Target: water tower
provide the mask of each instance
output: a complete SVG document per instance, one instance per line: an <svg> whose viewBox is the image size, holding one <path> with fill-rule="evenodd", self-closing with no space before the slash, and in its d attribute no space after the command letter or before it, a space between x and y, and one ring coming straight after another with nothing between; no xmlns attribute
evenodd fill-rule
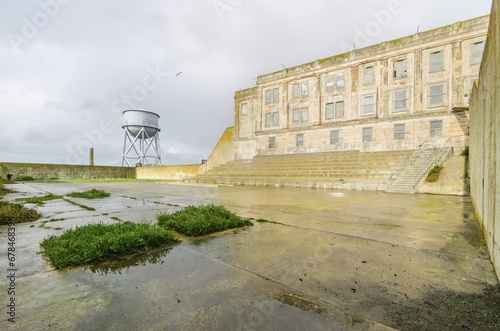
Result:
<svg viewBox="0 0 500 331"><path fill-rule="evenodd" d="M160 128L158 124L159 115L150 111L142 110L123 110L124 118L124 122L121 128L125 129L125 136L123 152L122 165L135 166L161 166L161 156L159 136Z"/></svg>

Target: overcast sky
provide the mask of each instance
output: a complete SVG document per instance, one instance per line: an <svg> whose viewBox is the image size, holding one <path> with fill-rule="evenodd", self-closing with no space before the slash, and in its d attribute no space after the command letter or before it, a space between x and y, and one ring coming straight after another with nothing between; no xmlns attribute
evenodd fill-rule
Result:
<svg viewBox="0 0 500 331"><path fill-rule="evenodd" d="M491 0L168 0L0 0L0 124L0 162L28 162L88 164L88 147L95 147L95 165L121 165L124 133L121 127L124 109L146 109L160 114L162 164L198 163L207 158L226 127L234 125L233 97L236 90L252 87L257 76L344 52L355 42L357 48L408 35L421 31L488 14L491 7Z"/></svg>

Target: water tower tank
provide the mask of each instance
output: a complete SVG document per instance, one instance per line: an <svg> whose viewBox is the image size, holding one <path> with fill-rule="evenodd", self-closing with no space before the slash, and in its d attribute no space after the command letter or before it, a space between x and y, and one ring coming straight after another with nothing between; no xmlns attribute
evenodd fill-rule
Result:
<svg viewBox="0 0 500 331"><path fill-rule="evenodd" d="M161 130L158 124L159 115L155 113L149 111L143 110L123 110L124 117L124 121L122 127L128 131L133 137L137 137L137 136L143 128L146 133L147 137L141 137L139 139L152 138Z"/></svg>

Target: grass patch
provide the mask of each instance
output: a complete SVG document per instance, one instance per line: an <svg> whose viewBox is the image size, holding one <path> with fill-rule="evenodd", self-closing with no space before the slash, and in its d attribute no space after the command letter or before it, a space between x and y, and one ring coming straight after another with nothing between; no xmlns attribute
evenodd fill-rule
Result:
<svg viewBox="0 0 500 331"><path fill-rule="evenodd" d="M50 193L43 196L38 196L26 198L18 198L14 200L16 201L29 203L33 203L38 205L42 205L44 202L57 199L61 199L63 197L62 196L51 194L53 193Z"/></svg>
<svg viewBox="0 0 500 331"><path fill-rule="evenodd" d="M95 199L100 198L109 197L110 195L111 194L103 190L102 190L93 189L82 192L72 192L66 195L75 198Z"/></svg>
<svg viewBox="0 0 500 331"><path fill-rule="evenodd" d="M426 179L426 182L436 182L439 178L440 173L443 168L443 166L441 165L436 165L432 168L431 168Z"/></svg>
<svg viewBox="0 0 500 331"><path fill-rule="evenodd" d="M208 204L199 206L189 206L173 213L160 212L157 216L158 224L166 229L173 230L192 237L202 236L225 230L239 227L252 225L252 222L247 219L244 219L231 212L221 205Z"/></svg>
<svg viewBox="0 0 500 331"><path fill-rule="evenodd" d="M281 224L279 223L274 221L270 221L265 219L257 219L256 222L261 223L266 223L277 224Z"/></svg>
<svg viewBox="0 0 500 331"><path fill-rule="evenodd" d="M0 197L10 193L14 193L15 191L4 187L4 185L5 181L0 177Z"/></svg>
<svg viewBox="0 0 500 331"><path fill-rule="evenodd" d="M162 228L153 226L149 224L140 224L127 221L127 222L115 224L89 224L73 229L66 230L63 234L58 236L52 235L43 240L40 244L43 250L42 254L55 268L60 269L68 267L79 266L91 263L117 258L170 244L176 241L175 236L170 232Z"/></svg>
<svg viewBox="0 0 500 331"><path fill-rule="evenodd" d="M22 204L19 204L0 200L0 225L6 225L10 223L14 223L33 222L37 220L43 216L36 209L24 207Z"/></svg>
<svg viewBox="0 0 500 331"><path fill-rule="evenodd" d="M13 180L18 181L33 181L36 179L31 176L20 176L22 177L17 177Z"/></svg>

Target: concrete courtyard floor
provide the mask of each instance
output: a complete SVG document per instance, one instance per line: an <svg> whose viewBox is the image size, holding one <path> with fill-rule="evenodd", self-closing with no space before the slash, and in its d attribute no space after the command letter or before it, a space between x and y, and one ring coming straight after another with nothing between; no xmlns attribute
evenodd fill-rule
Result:
<svg viewBox="0 0 500 331"><path fill-rule="evenodd" d="M97 188L111 192L111 197L97 200L69 199L82 205L93 207L96 211L90 211L62 200L52 200L36 208L45 215L39 222L16 224L16 324L7 321L8 287L7 226L0 226L0 299L4 311L0 323L1 330L351 330L500 330L500 295L498 283L468 197L429 195L392 194L377 192L339 191L253 187L225 187L195 186L140 182L112 183L91 183L25 183L6 186L19 192L4 196L5 200L51 193L63 195L73 191ZM92 222L114 223L127 220L153 223L159 210L174 211L188 205L204 203L222 204L240 216L271 221L256 222L253 226L199 239L182 238L182 242L170 248L132 259L125 264L110 264L59 271L51 269L40 256L39 242L51 234L62 234L64 230Z"/></svg>

